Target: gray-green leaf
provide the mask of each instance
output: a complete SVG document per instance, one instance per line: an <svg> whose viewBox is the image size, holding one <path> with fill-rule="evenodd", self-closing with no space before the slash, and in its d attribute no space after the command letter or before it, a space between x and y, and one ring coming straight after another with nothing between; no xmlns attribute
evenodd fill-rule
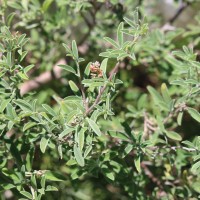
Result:
<svg viewBox="0 0 200 200"><path fill-rule="evenodd" d="M97 124L92 120L88 118L87 119L87 120L90 126L95 133L99 136L101 136L101 132Z"/></svg>
<svg viewBox="0 0 200 200"><path fill-rule="evenodd" d="M74 146L74 155L77 162L80 166L84 166L85 164L84 159L82 155L81 151L79 147L77 147L76 143Z"/></svg>
<svg viewBox="0 0 200 200"><path fill-rule="evenodd" d="M44 153L48 144L49 140L50 139L45 139L47 138L43 137L40 142L40 149L42 153Z"/></svg>

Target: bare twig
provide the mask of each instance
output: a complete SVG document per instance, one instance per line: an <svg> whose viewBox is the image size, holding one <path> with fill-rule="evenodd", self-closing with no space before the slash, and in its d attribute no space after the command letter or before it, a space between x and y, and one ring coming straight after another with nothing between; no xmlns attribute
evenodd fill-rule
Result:
<svg viewBox="0 0 200 200"><path fill-rule="evenodd" d="M52 71L47 71L41 74L33 79L26 82L21 85L20 90L21 95L23 95L27 93L32 90L39 88L40 86L45 84L49 82L53 79L55 78L58 79L61 77L62 68L58 67L58 65L62 64L66 64L66 61L63 59L61 59L54 65Z"/></svg>
<svg viewBox="0 0 200 200"><path fill-rule="evenodd" d="M154 176L154 175L145 164L144 162L141 162L141 166L144 170L145 173L152 181L154 183L161 189L163 189L163 187L159 179Z"/></svg>
<svg viewBox="0 0 200 200"><path fill-rule="evenodd" d="M152 132L152 131L156 131L157 128L153 126L156 125L149 119L146 110L144 113L144 131L143 138L147 138L148 134Z"/></svg>
<svg viewBox="0 0 200 200"><path fill-rule="evenodd" d="M190 4L188 2L184 3L186 2L181 2L181 3L180 7L179 7L174 15L175 16L173 16L162 26L161 30L164 31L175 30L175 27L171 25L177 20L177 19L181 14Z"/></svg>
<svg viewBox="0 0 200 200"><path fill-rule="evenodd" d="M93 5L94 11L93 10L89 10L89 12L91 16L92 21L90 22L87 17L82 13L84 12L81 12L81 15L85 22L88 27L88 31L87 32L80 41L79 44L80 45L82 45L85 41L90 35L91 31L92 31L96 24L96 15L98 11L99 9L100 11L100 9L103 4L99 4L99 6L95 6L97 5L95 3L91 4Z"/></svg>
<svg viewBox="0 0 200 200"><path fill-rule="evenodd" d="M86 111L85 115L87 116L94 108L100 101L101 97L102 96L104 92L107 87L107 84L105 84L101 89L95 101ZM115 73L117 73L118 70L120 66L120 62L118 62L115 66L111 72L109 77L108 80L111 81Z"/></svg>
<svg viewBox="0 0 200 200"><path fill-rule="evenodd" d="M167 123L170 118L171 118L178 113L182 111L187 109L187 107L185 103L180 104L173 112L170 112L168 116L163 120L163 124Z"/></svg>
<svg viewBox="0 0 200 200"><path fill-rule="evenodd" d="M189 5L189 3L187 2L181 2L181 4L179 8L177 10L175 14L169 21L170 24L173 24L176 20L181 14Z"/></svg>

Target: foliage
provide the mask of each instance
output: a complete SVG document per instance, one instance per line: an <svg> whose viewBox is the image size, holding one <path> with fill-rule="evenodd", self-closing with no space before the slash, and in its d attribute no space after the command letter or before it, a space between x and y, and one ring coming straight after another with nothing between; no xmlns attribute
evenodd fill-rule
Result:
<svg viewBox="0 0 200 200"><path fill-rule="evenodd" d="M118 1L109 1L33 0L2 0L0 14L2 18L0 22L0 166L0 187L2 199L8 199L5 191L10 191L13 199L95 199L198 199L200 195L200 136L198 136L200 118L199 107L200 82L199 78L200 64L198 56L199 40L197 36L199 32L198 28L190 24L186 32L182 27L166 31L162 28L151 28L154 23L159 27L159 17L145 15L145 2L127 1L123 4ZM49 84L41 83L35 91L22 94L21 89L23 85L29 83L30 79L37 81L37 76L50 70L53 75ZM58 65L62 73L58 80L52 66L66 54L65 62ZM196 1L184 1L184 6L195 6Z"/></svg>

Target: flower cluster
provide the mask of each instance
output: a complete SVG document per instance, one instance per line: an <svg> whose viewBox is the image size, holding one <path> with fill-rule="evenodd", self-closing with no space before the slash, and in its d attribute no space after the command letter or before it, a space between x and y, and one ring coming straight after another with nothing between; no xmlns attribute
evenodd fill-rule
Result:
<svg viewBox="0 0 200 200"><path fill-rule="evenodd" d="M103 73L103 72L100 68L100 64L97 60L96 62L92 63L90 66L91 75L93 78L97 76L100 77L102 77Z"/></svg>

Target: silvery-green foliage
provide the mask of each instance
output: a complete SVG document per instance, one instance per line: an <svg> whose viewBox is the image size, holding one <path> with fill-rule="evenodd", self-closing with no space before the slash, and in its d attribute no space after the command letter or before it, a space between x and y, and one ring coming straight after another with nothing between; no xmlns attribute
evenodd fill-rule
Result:
<svg viewBox="0 0 200 200"><path fill-rule="evenodd" d="M82 58L75 40L58 45L65 50L67 59L71 59L69 63L58 65L71 77L64 83L71 95L61 97L55 93L52 98L53 104L44 103L40 104L32 92L22 96L19 89L22 83L29 80L29 74L35 65L24 65L27 54L25 47L28 41L25 34L10 31L9 27L15 14L9 15L6 20L1 22L0 43L0 168L0 190L12 190L20 199L32 199L39 200L46 197L49 191L58 191L57 186L63 182L80 180L85 176L97 176L101 173L108 183L113 183L127 193L128 198L136 197L142 199L147 198L143 193L146 177L152 177L147 166L154 163L156 170L162 167L163 161L165 166L165 177L168 181L176 179L169 174L174 166L172 162L177 162L177 170L179 174L184 158L191 159L191 173L195 180L199 180L198 174L200 170L200 141L198 136L192 141L185 140L178 128L182 126L184 115L190 116L196 123L200 123L200 115L198 108L200 87L199 76L200 63L196 59L196 55L192 48L184 46L182 50L174 51L173 39L182 33L182 29L169 34L158 30L149 31L147 19L139 19L138 9L129 17L124 17L115 32L115 37L104 37L101 41L109 47L99 54L101 62L91 60L85 64L87 58ZM124 102L126 107L119 116L116 113L114 105L119 88L124 88L126 84L117 76L125 59L132 63L146 63L153 66L152 59L157 59L161 66L159 70L164 71L161 76L163 81L159 89L152 86L147 87L148 92L140 93L136 102ZM22 13L22 20L14 25L34 30L42 24L32 23L38 16L47 17L43 27L45 34L55 29L48 22L49 16L45 14L54 2L50 0L46 0L42 3L33 0L29 1L8 1L8 5ZM81 3L66 1L56 1L59 8L65 5L72 7L76 12L90 8L92 2L85 1ZM56 160L52 167L44 162L39 169L34 167L46 155ZM60 15L55 19L58 29L65 23ZM166 78L165 70L167 63L173 69L171 74ZM162 189L162 184L153 177L156 183ZM175 192L171 189L169 193L170 197ZM181 189L180 196L186 189ZM64 168L58 168L64 164Z"/></svg>

